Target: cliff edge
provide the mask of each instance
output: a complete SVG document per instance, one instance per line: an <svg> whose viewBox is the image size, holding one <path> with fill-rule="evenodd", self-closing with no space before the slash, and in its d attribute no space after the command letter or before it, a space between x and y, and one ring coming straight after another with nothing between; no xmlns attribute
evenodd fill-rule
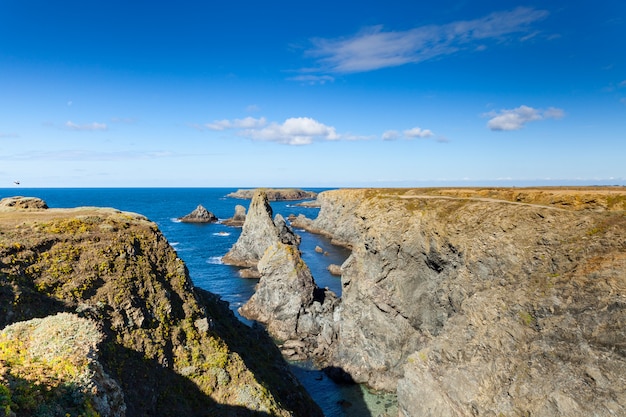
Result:
<svg viewBox="0 0 626 417"><path fill-rule="evenodd" d="M549 189L407 189L339 190L320 193L321 210L316 220L296 219L294 225L324 234L353 250L348 260L342 266L342 300L336 311L340 323L339 332L329 363L351 375L353 379L378 389L397 392L402 416L532 415L570 416L589 415L605 416L626 415L626 192L623 188Z"/></svg>
<svg viewBox="0 0 626 417"><path fill-rule="evenodd" d="M22 321L50 316L60 312L70 312L94 323L103 335L97 353L104 372L120 386L123 392L127 416L170 415L187 416L230 415L234 416L293 415L321 415L320 411L289 371L279 352L265 333L243 326L216 296L194 288L185 266L155 224L140 215L110 209L88 208L64 209L46 209L32 201L22 204L10 201L0 204L0 328ZM1 380L0 388L13 394L18 387Z"/></svg>

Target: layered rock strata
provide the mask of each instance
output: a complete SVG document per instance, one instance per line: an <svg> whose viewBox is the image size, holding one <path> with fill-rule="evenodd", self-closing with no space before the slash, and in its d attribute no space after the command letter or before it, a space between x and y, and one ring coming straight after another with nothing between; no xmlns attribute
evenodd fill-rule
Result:
<svg viewBox="0 0 626 417"><path fill-rule="evenodd" d="M186 416L230 415L235 416L260 415L321 415L320 411L290 372L279 352L265 333L249 328L238 321L226 305L213 295L193 287L185 266L154 223L139 215L110 209L85 208L69 209L18 209L0 202L0 282L0 328L17 322L69 311L96 322L105 337L99 346L99 360L104 370L123 390L127 416L169 415ZM17 386L0 381L1 389L13 393Z"/></svg>
<svg viewBox="0 0 626 417"><path fill-rule="evenodd" d="M556 416L600 415L605 416L626 414L626 242L625 191L621 189L595 189L569 189L351 190L329 191L320 194L321 210L316 220L299 219L291 223L325 235L352 249L352 255L342 266L342 301L335 314L341 325L328 363L347 372L355 380L381 390L397 391L402 416L547 415Z"/></svg>

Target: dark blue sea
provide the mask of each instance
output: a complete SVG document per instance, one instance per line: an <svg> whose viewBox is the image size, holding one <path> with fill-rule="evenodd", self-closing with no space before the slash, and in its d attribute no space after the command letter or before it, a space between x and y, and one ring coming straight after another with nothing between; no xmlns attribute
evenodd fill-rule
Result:
<svg viewBox="0 0 626 417"><path fill-rule="evenodd" d="M51 208L68 208L82 206L111 207L121 210L139 213L154 221L188 267L191 278L196 286L217 294L230 303L231 308L242 321L247 322L237 314L237 308L246 302L253 293L257 280L240 278L235 267L222 264L221 258L238 239L241 229L220 224L197 224L181 223L177 219L193 211L198 205L202 205L221 219L232 217L237 204L249 207L249 200L226 198L227 194L236 190L225 188L97 188L41 189L17 188L0 189L0 198L17 195L43 198ZM394 398L390 396L374 395L362 387L338 385L308 364L298 363L292 366L293 371L328 417L397 415ZM304 260L309 267L319 287L327 287L340 296L341 292L340 279L331 275L326 269L329 264L342 264L349 254L346 250L332 245L326 238L299 230L295 230L302 238L300 249ZM319 209L296 206L297 202L270 202L275 215L280 212L286 219L290 214L303 214L310 218L316 218ZM314 250L318 245L327 253L321 254ZM324 189L306 189L318 192Z"/></svg>

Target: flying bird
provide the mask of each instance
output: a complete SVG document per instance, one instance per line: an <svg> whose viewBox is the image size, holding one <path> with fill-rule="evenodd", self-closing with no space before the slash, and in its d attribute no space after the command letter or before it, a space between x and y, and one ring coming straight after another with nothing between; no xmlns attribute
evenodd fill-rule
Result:
<svg viewBox="0 0 626 417"><path fill-rule="evenodd" d="M20 185L20 181L14 181L15 186L16 185Z"/></svg>

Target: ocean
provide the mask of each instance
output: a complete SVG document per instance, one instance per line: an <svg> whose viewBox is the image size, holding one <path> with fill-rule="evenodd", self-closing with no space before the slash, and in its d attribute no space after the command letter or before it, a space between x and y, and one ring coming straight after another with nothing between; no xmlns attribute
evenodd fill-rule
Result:
<svg viewBox="0 0 626 417"><path fill-rule="evenodd" d="M181 223L178 219L201 205L221 219L232 218L237 204L248 208L250 201L227 198L227 194L236 190L228 188L71 188L65 189L55 188L43 189L14 187L9 189L0 189L0 198L18 195L43 198L50 208L68 208L82 206L111 207L121 210L139 213L156 223L162 232L187 266L192 280L196 286L217 294L230 303L231 308L244 323L251 324L239 315L236 310L253 295L256 279L240 279L237 268L222 264L221 258L238 239L241 229L217 223L209 224ZM378 416L398 415L394 397L390 395L378 395L368 392L364 387L337 384L307 363L293 363L292 370L322 409L327 417ZM332 275L326 270L329 264L341 265L349 255L348 250L331 245L329 239L300 230L295 230L302 238L301 247L303 260L307 263L319 287L327 287L341 296L341 279ZM298 206L292 201L270 202L275 216L278 212L286 218L291 214L303 214L310 218L316 218L319 209ZM326 252L322 255L314 250L318 245ZM306 189L312 191L320 192L325 189Z"/></svg>

